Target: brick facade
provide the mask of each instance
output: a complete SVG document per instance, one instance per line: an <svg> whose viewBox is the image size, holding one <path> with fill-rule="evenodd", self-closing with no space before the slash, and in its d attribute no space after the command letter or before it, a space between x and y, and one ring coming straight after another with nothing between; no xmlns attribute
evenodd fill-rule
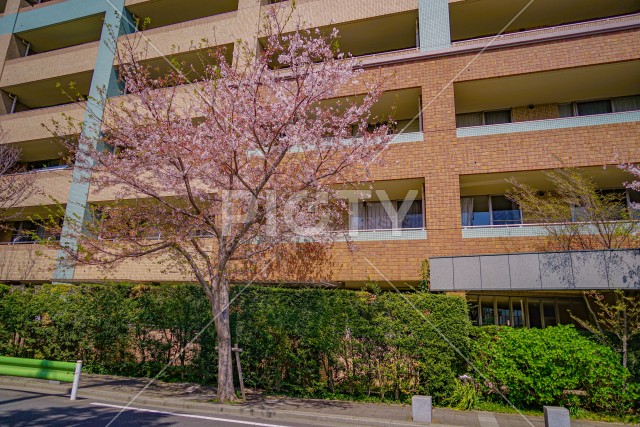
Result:
<svg viewBox="0 0 640 427"><path fill-rule="evenodd" d="M481 53L477 51L398 56L402 61L392 62L393 55L381 56L379 65L367 65L366 78L384 78L387 90L420 88L422 96L424 141L390 145L382 157L382 164L374 168L372 178L377 181L419 178L424 180L426 240L394 240L356 243L357 251L352 253L340 242L331 251L331 281L359 284L369 279L415 284L419 280L420 262L432 256L519 252L535 250L540 239L527 237L463 239L460 215L460 176L549 169L563 166L572 167L599 166L618 162L640 162L640 123L633 122L467 137L457 137L454 84L598 65L640 60L640 38L636 29L632 29L488 49ZM123 265L106 275L88 267L77 268L74 281L103 280L176 281L190 279L178 272L164 271L150 260ZM21 142L47 138L47 134L38 124L51 119L51 114L45 109L0 117L0 124L11 130L8 142ZM559 118L557 102L534 105L514 105L512 111L513 122ZM185 28L220 20L246 19L243 31L257 22L254 10L246 10L237 14L252 15L245 18L221 17L152 31L151 36L164 46L172 40L171 35L184 32ZM7 60L0 82L36 78L19 73L26 63L32 69L36 59ZM0 246L0 280L24 280L8 265L16 254L15 250ZM306 16L329 22L327 16L314 16L321 1L300 3ZM388 7L393 14L419 7L417 2L407 0ZM351 7L342 11L341 20L349 20L352 15L362 19L370 17L359 8ZM74 105L50 109L80 118L78 107ZM46 55L40 58L43 68L56 59L55 55ZM344 94L360 93L363 86L344 88ZM91 56L93 46L75 49ZM33 280L48 280L39 269ZM375 270L367 259L380 270ZM66 188L57 184L55 189ZM234 39L225 32L224 37Z"/></svg>

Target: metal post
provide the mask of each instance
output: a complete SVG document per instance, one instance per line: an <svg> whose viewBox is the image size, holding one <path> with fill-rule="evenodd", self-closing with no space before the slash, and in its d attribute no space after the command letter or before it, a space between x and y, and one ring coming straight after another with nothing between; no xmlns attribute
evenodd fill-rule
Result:
<svg viewBox="0 0 640 427"><path fill-rule="evenodd" d="M26 57L29 55L30 51L31 43L23 39L21 39L21 42L26 46L24 55L22 56Z"/></svg>
<svg viewBox="0 0 640 427"><path fill-rule="evenodd" d="M243 400L247 401L246 400L245 390L244 387L243 378L240 360L239 355L242 351L242 349L238 347L237 343L236 345L232 350L235 354L235 355L237 366L238 375L240 387Z"/></svg>
<svg viewBox="0 0 640 427"><path fill-rule="evenodd" d="M78 360L75 367L73 383L70 398L70 400L76 400L77 396L82 367L82 360Z"/></svg>
<svg viewBox="0 0 640 427"><path fill-rule="evenodd" d="M9 98L13 101L12 102L10 109L10 114L16 113L15 112L15 110L17 105L18 97L17 95L9 94Z"/></svg>

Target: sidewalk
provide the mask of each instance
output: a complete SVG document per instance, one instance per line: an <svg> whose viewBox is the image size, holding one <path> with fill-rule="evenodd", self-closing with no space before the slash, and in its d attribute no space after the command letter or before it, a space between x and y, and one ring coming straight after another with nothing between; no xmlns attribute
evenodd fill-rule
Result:
<svg viewBox="0 0 640 427"><path fill-rule="evenodd" d="M425 425L412 422L410 405L360 403L343 401L292 398L288 397L267 397L255 394L250 394L246 403L230 405L215 404L210 401L215 397L213 388L191 384L179 383L168 383L156 381L136 398L132 406L149 406L205 412L258 417L265 419L277 419L293 421L307 421L356 426L374 427L378 426L399 427ZM435 408L433 412L433 426L496 427L545 427L542 417L528 417L526 421L521 415L471 411L458 411L447 409ZM78 397L127 404L149 383L146 379L84 374L81 380ZM69 394L70 384L57 384L42 380L0 376L0 388L7 388L55 394ZM619 427L625 424L604 423L573 420L572 427Z"/></svg>

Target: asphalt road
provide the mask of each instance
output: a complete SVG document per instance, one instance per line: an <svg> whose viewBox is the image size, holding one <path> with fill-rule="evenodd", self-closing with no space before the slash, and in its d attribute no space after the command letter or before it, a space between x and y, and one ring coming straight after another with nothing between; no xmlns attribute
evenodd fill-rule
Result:
<svg viewBox="0 0 640 427"><path fill-rule="evenodd" d="M0 389L0 426L22 427L31 426L63 426L67 427L86 426L96 427L103 426L133 426L137 427L154 426L162 427L169 426L261 427L316 427L312 424L302 424L294 422L269 421L216 414L208 414L200 412L189 413L185 411L165 408L152 408L135 405L121 412L123 405L86 399L79 399L73 402L68 397L4 389Z"/></svg>

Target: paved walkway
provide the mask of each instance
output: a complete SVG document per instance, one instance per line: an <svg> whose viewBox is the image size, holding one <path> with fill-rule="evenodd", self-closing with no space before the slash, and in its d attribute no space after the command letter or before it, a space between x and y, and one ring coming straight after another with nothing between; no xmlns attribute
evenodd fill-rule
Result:
<svg viewBox="0 0 640 427"><path fill-rule="evenodd" d="M259 394L249 393L247 403L223 405L210 402L216 397L213 388L193 384L156 382L152 383L143 393L138 394L150 381L143 379L84 374L81 380L78 396L127 403L135 398L135 405L157 405L179 409L194 409L233 414L250 415L294 419L311 418L352 425L374 425L374 419L376 425L397 426L416 426L421 424L412 422L410 405L360 403L341 401L264 396ZM435 408L433 414L433 425L476 427L545 427L542 417L525 417L515 414L505 414L475 411L458 411L447 409ZM62 394L69 392L69 384L56 384L48 381L0 376L0 388L12 388ZM573 420L572 427L619 427L625 424L605 423Z"/></svg>

